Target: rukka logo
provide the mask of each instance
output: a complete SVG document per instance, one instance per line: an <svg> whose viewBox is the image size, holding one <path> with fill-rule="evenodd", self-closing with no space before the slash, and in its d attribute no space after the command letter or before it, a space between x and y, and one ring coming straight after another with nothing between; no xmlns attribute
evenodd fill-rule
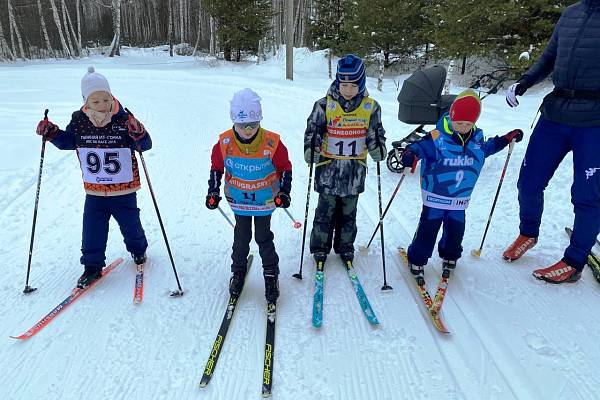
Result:
<svg viewBox="0 0 600 400"><path fill-rule="evenodd" d="M596 171L600 170L600 168L596 167L594 168L589 168L585 170L586 177L586 181L587 180L594 175Z"/></svg>

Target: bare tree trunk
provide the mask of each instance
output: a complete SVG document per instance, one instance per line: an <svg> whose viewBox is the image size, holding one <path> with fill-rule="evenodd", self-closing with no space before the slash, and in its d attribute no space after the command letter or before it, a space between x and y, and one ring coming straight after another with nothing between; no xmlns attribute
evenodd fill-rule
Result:
<svg viewBox="0 0 600 400"><path fill-rule="evenodd" d="M202 34L203 27L202 10L202 0L198 0L198 18L197 33L197 37L192 56L195 56L197 50L199 45Z"/></svg>
<svg viewBox="0 0 600 400"><path fill-rule="evenodd" d="M209 53L214 56L216 53L216 40L215 23L214 19L211 15L210 18L210 36Z"/></svg>
<svg viewBox="0 0 600 400"><path fill-rule="evenodd" d="M17 40L18 49L22 58L25 59L26 58L25 54L21 35L19 31L16 23L16 19L14 15L14 11L11 4L10 0L7 0L8 10L9 28L11 40L12 49L15 54L17 51L16 44L15 46L14 36L16 36Z"/></svg>
<svg viewBox="0 0 600 400"><path fill-rule="evenodd" d="M67 44L70 52L73 56L77 55L72 43L70 34L69 33L68 20L66 14L66 6L64 0L61 0L60 6L61 4L62 21L64 28L66 39Z"/></svg>
<svg viewBox="0 0 600 400"><path fill-rule="evenodd" d="M120 45L121 23L121 0L112 0L112 5L111 9L112 13L112 24L114 37L112 42L109 57L113 57L116 55L120 55Z"/></svg>
<svg viewBox="0 0 600 400"><path fill-rule="evenodd" d="M69 37L69 31L72 36L73 36L73 40L75 43L74 49L76 50L75 52L78 57L81 53L81 48L78 43L76 34L75 33L73 24L71 19L70 14L65 3L65 0L62 0L63 15L63 19L65 24L66 29L67 36Z"/></svg>
<svg viewBox="0 0 600 400"><path fill-rule="evenodd" d="M62 48L64 53L67 57L71 57L71 52L70 52L65 40L63 32L63 29L59 14L55 3L54 0L49 0L51 6L55 24L56 25L61 43Z"/></svg>
<svg viewBox="0 0 600 400"><path fill-rule="evenodd" d="M383 81L385 69L385 63L386 57L383 50L381 50L381 51L377 56L378 61L379 65L379 70L377 88L378 91L382 91Z"/></svg>
<svg viewBox="0 0 600 400"><path fill-rule="evenodd" d="M286 54L286 80L293 80L293 59L294 37L294 7L293 0L286 0Z"/></svg>
<svg viewBox="0 0 600 400"><path fill-rule="evenodd" d="M0 21L0 59L7 59L11 60L15 58L14 57L10 48L5 38L1 20Z"/></svg>
<svg viewBox="0 0 600 400"><path fill-rule="evenodd" d="M169 53L172 58L173 56L173 35L174 37L173 28L173 9L172 0L167 0L168 2L168 28L167 33L169 45Z"/></svg>
<svg viewBox="0 0 600 400"><path fill-rule="evenodd" d="M180 43L184 43L185 34L184 31L184 26L185 26L184 22L184 18L185 0L179 0L179 27L180 39Z"/></svg>
<svg viewBox="0 0 600 400"><path fill-rule="evenodd" d="M332 79L332 62L333 52L331 48L329 48L327 53L328 67L328 75L329 79Z"/></svg>
<svg viewBox="0 0 600 400"><path fill-rule="evenodd" d="M37 4L38 12L42 29L43 37L48 51L50 56L52 56L53 52L48 34L45 22L43 15L41 0L37 0Z"/></svg>
<svg viewBox="0 0 600 400"><path fill-rule="evenodd" d="M303 10L304 0L298 0L297 10L296 11L294 23L295 43L298 47L302 47L302 39L301 35L300 28L303 12Z"/></svg>
<svg viewBox="0 0 600 400"><path fill-rule="evenodd" d="M76 6L77 26L77 37L78 47L81 51L82 47L81 24L81 7L80 0L76 0Z"/></svg>

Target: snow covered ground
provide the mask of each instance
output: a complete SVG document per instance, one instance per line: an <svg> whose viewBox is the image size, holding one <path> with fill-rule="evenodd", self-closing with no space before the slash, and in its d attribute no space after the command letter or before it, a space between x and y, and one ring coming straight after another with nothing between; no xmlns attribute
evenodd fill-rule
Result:
<svg viewBox="0 0 600 400"><path fill-rule="evenodd" d="M264 126L281 134L295 166L291 213L302 221L308 173L302 154L303 131L313 104L328 88L327 67L323 54L296 50L295 81L285 81L285 58L276 56L262 65L226 63L205 58L167 57L157 51L127 51L118 59L96 57L80 60L0 64L0 241L3 245L0 322L0 399L251 399L260 397L265 325L265 299L260 263L256 258L212 381L205 390L197 386L226 305L232 230L218 212L209 212L204 205L210 150L218 134L229 127L228 102L234 92L248 86L263 96ZM569 155L546 190L546 209L539 244L520 261L508 265L501 260L501 251L518 233L517 178L527 139L516 146L481 259L473 259L468 253L479 245L506 153L488 159L468 212L465 253L450 284L443 311L451 334L443 337L433 329L412 289L413 282L404 270L395 248L408 245L416 227L421 206L417 175L408 177L385 221L387 277L394 290L382 293L381 248L377 239L368 254L357 254L356 269L381 325L372 329L362 314L341 263L333 256L326 267L324 321L320 331L311 326L314 263L306 255L303 281L290 277L298 269L302 231L293 229L287 216L277 210L272 220L282 269L274 367L274 399L598 399L600 287L587 268L580 283L558 286L537 282L530 271L557 261L568 242L562 227L571 225L573 218L569 187L573 176ZM144 303L131 305L135 270L125 251L118 227L112 222L106 258L126 257L125 263L30 341L16 342L7 336L23 333L69 293L82 271L79 261L84 194L77 159L73 153L47 146L30 283L40 289L30 296L23 295L41 140L33 132L46 107L51 120L64 127L80 104L80 78L91 63L108 78L114 93L149 129L155 146L145 157L185 294L181 299L167 296L176 284L146 183L138 196L149 244ZM546 90L528 92L518 109L507 108L502 93L486 98L480 125L488 136L528 128ZM385 80L383 93L377 92L373 78L368 81L369 91L381 104L389 142L405 136L413 128L397 121L396 87L391 79ZM375 165L371 161L366 190L359 200L357 244L366 244L378 219ZM386 203L399 177L383 167L383 198ZM438 279L440 261L435 255L426 273L432 287ZM310 220L318 197L313 192Z"/></svg>

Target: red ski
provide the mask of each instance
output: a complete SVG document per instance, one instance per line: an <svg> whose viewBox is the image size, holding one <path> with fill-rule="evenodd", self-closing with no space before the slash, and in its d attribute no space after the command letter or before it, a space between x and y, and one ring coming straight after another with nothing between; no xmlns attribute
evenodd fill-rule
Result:
<svg viewBox="0 0 600 400"><path fill-rule="evenodd" d="M24 333L18 336L9 336L12 338L22 340L28 339L35 335L46 326L66 308L99 282L103 279L99 279L90 284L90 285L82 289L78 288L73 289L72 293L62 302L58 305L38 322L30 329ZM106 267L102 271L102 278L103 278L123 262L123 258L119 258Z"/></svg>
<svg viewBox="0 0 600 400"><path fill-rule="evenodd" d="M145 264L136 265L137 271L135 282L134 291L133 304L141 304L143 298L144 280L144 272Z"/></svg>

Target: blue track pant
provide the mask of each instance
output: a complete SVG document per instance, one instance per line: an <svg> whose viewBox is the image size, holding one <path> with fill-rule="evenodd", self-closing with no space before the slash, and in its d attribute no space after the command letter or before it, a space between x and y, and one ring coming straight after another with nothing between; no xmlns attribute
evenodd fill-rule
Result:
<svg viewBox="0 0 600 400"><path fill-rule="evenodd" d="M574 207L575 219L570 244L565 251L563 259L571 266L579 270L583 269L588 254L600 230L600 127L573 127L549 121L541 117L531 136L521 168L518 182L520 213L520 234L530 237L538 237L544 202L543 192L558 166L568 152L573 151L573 183L571 187L571 201ZM565 212L563 204L552 205L554 212Z"/></svg>

